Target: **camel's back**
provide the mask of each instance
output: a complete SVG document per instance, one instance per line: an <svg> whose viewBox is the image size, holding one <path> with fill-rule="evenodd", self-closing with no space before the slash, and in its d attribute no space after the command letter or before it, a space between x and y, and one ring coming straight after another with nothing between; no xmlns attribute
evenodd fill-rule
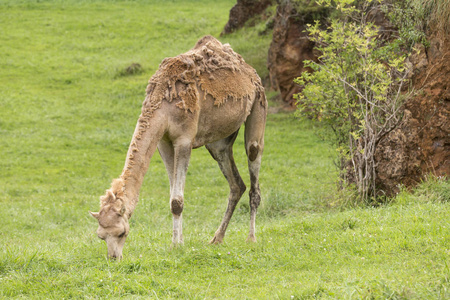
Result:
<svg viewBox="0 0 450 300"><path fill-rule="evenodd" d="M164 59L156 73L150 78L147 90L147 96L143 106L158 107L162 101L175 102L177 107L191 113L198 111L201 107L203 101L207 98L213 101L215 106L220 106L228 101L235 100L252 101L257 98L257 93L264 93L261 81L255 70L246 63L240 55L233 51L228 44L223 44L212 36L205 36L199 40L193 49L176 57Z"/></svg>

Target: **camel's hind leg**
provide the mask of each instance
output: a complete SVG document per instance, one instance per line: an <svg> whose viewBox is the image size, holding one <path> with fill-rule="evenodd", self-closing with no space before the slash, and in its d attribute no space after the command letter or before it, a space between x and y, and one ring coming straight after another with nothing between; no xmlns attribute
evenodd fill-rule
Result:
<svg viewBox="0 0 450 300"><path fill-rule="evenodd" d="M236 206L242 195L245 191L246 187L239 173L234 161L232 147L238 133L238 130L233 134L226 138L210 144L206 145L206 147L214 159L217 161L222 172L229 184L230 190L227 209L223 218L222 222L219 227L210 243L220 243L222 242L228 225Z"/></svg>
<svg viewBox="0 0 450 300"><path fill-rule="evenodd" d="M259 173L261 164L261 160L264 146L264 135L267 112L267 103L264 95L262 92L261 96L264 102L262 103L257 99L254 104L252 110L245 123L245 145L248 158L248 164L251 183L251 187L249 192L250 216L250 226L249 235L247 239L248 242L256 242L255 227L257 209L261 200L261 196L259 184Z"/></svg>

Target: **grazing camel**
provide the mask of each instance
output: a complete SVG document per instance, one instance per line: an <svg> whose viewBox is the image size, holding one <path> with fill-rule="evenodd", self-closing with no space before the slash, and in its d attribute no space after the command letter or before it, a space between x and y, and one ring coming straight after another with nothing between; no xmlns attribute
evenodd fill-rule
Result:
<svg viewBox="0 0 450 300"><path fill-rule="evenodd" d="M260 202L259 174L264 143L264 133L268 106L261 81L255 70L243 61L241 56L233 51L228 44L222 44L212 36L206 36L199 40L193 49L176 57L164 59L156 73L150 78L142 108L128 151L124 168L120 178L114 180L111 186L101 198L99 212L90 214L99 222L97 233L100 239L106 240L109 258L121 258L124 244L129 231L129 220L137 204L140 189L151 158L157 147L167 170L170 184L170 208L173 215L173 236L172 240L175 245L183 242L182 227L182 214L184 202L184 191L186 175L192 149L205 146L216 161L229 184L230 190L227 209L220 225L210 243L222 243L226 229L237 204L246 188L234 162L232 147L241 126L245 122L245 145L251 182L250 195L250 229L247 241L256 241L255 232L255 223L257 208Z"/></svg>

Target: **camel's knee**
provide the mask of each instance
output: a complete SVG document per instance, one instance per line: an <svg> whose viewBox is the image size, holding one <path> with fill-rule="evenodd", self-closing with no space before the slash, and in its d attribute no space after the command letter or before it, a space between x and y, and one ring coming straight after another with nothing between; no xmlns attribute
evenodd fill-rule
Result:
<svg viewBox="0 0 450 300"><path fill-rule="evenodd" d="M232 186L230 186L230 194L229 199L237 203L246 190L246 186L242 180L236 184Z"/></svg>
<svg viewBox="0 0 450 300"><path fill-rule="evenodd" d="M238 194L240 198L243 195L247 188L244 182L240 177L239 175L239 179L234 189L237 195Z"/></svg>
<svg viewBox="0 0 450 300"><path fill-rule="evenodd" d="M248 149L248 157L250 161L255 161L259 154L261 153L262 149L260 145L259 145L256 141L251 143Z"/></svg>
<svg viewBox="0 0 450 300"><path fill-rule="evenodd" d="M182 213L184 205L184 201L182 197L178 196L171 199L170 204L170 206L172 214L179 216Z"/></svg>
<svg viewBox="0 0 450 300"><path fill-rule="evenodd" d="M257 209L259 206L261 201L261 197L260 190L259 188L254 189L252 188L249 193L250 203L250 207L254 209Z"/></svg>
<svg viewBox="0 0 450 300"><path fill-rule="evenodd" d="M244 193L245 192L247 187L246 186L242 179L241 179L239 183L239 197L241 197Z"/></svg>

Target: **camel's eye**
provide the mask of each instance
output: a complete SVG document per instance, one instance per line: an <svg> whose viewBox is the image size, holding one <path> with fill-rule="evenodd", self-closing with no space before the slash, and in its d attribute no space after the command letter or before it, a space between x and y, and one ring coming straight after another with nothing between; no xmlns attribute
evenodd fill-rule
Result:
<svg viewBox="0 0 450 300"><path fill-rule="evenodd" d="M105 240L105 236L103 234L102 230L99 229L101 228L97 229L97 234L98 238L103 239L101 240Z"/></svg>
<svg viewBox="0 0 450 300"><path fill-rule="evenodd" d="M126 232L125 231L118 236L120 238L122 238L125 234Z"/></svg>

